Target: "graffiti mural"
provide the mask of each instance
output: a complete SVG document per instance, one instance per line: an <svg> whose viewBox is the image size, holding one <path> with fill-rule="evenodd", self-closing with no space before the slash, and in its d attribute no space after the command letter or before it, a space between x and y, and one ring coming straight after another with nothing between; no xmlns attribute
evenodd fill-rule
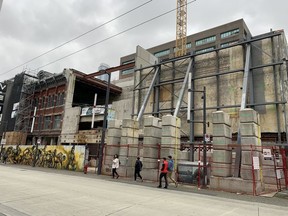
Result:
<svg viewBox="0 0 288 216"><path fill-rule="evenodd" d="M76 171L82 171L84 166L85 152L85 146L61 146L57 145L33 146L22 145L10 146L1 145L1 153L0 158L3 164L4 163L19 164L50 168L60 169L64 169Z"/></svg>

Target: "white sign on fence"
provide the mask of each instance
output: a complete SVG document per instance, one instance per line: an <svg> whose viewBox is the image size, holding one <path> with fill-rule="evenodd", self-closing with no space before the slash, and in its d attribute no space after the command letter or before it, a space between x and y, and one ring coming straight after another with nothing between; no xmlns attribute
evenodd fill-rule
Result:
<svg viewBox="0 0 288 216"><path fill-rule="evenodd" d="M272 160L272 158L271 149L263 149L263 152L264 160Z"/></svg>
<svg viewBox="0 0 288 216"><path fill-rule="evenodd" d="M277 179L281 179L281 170L277 169L276 172Z"/></svg>
<svg viewBox="0 0 288 216"><path fill-rule="evenodd" d="M260 168L260 166L259 157L253 157L253 164L254 170L259 170Z"/></svg>

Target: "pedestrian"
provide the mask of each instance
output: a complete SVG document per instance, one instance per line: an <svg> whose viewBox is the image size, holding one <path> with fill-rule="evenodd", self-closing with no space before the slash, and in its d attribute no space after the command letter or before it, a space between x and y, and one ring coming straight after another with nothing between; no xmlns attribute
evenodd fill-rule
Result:
<svg viewBox="0 0 288 216"><path fill-rule="evenodd" d="M120 178L119 177L118 172L117 174L117 170L119 167L119 163L120 165L119 161L118 156L119 155L115 154L112 162L112 176L114 179L116 174L116 179Z"/></svg>
<svg viewBox="0 0 288 216"><path fill-rule="evenodd" d="M178 182L174 179L172 177L173 172L174 168L174 162L171 155L169 155L168 158L169 159L168 164L168 173L167 175L169 179L173 182L174 182L176 188L177 186L178 188Z"/></svg>
<svg viewBox="0 0 288 216"><path fill-rule="evenodd" d="M6 164L8 156L8 149L4 149L3 152L2 160L4 164Z"/></svg>
<svg viewBox="0 0 288 216"><path fill-rule="evenodd" d="M137 159L135 163L135 167L134 178L136 182L137 179L137 175L141 180L143 183L143 179L140 173L142 169L143 165L143 164L140 159L140 157L137 157Z"/></svg>
<svg viewBox="0 0 288 216"><path fill-rule="evenodd" d="M162 179L164 176L165 183L165 187L163 187L167 189L168 187L167 177L168 169L168 162L166 161L166 157L163 157L162 168L161 166L161 171L159 179L159 184L158 188L162 188Z"/></svg>

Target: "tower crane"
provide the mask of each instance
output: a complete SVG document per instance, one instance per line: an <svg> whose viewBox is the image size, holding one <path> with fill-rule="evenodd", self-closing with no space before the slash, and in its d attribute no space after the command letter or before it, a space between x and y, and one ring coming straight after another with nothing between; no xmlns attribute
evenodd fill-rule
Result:
<svg viewBox="0 0 288 216"><path fill-rule="evenodd" d="M186 50L187 36L186 38L187 30L187 0L176 0L177 2L176 24L176 44L175 57L186 55L187 49Z"/></svg>

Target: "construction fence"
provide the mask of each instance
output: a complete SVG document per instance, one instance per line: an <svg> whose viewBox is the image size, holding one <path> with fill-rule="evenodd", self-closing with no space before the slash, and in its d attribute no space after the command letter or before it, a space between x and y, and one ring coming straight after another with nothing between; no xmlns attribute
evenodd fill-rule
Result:
<svg viewBox="0 0 288 216"><path fill-rule="evenodd" d="M103 161L104 173L110 174L113 157L115 154L119 154L119 159L121 163L119 171L123 177L132 177L134 172L134 167L136 159L139 155L143 163L143 171L142 169L143 178L152 181L158 181L163 157L168 159L168 155L172 156L174 160L175 177L179 182L196 185L200 188L204 182L209 185L211 175L226 178L235 176L234 171L235 169L236 149L240 146L233 144L223 146L223 150L220 151L221 146L217 145L217 150L214 149L212 144L203 145L203 143L197 144L193 144L194 158L193 162L188 159L191 158L190 152L190 148L184 148L180 145L170 145L150 144L104 145L104 157ZM260 181L269 190L279 190L287 189L288 185L288 163L287 157L288 153L288 149L280 146L275 146L269 145L265 146L241 145L241 157L239 177L245 180L252 181L254 186ZM206 165L203 163L204 159L204 149L206 149ZM207 176L204 176L204 168L206 170Z"/></svg>

